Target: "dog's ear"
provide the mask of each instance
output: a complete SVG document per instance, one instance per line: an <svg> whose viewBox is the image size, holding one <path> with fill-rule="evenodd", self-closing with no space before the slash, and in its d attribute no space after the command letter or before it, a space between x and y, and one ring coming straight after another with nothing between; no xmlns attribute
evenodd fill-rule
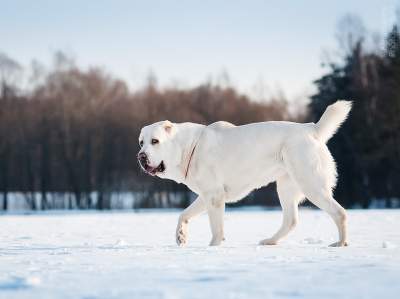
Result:
<svg viewBox="0 0 400 299"><path fill-rule="evenodd" d="M164 130L169 134L171 134L173 129L173 123L168 120L165 120L163 124Z"/></svg>

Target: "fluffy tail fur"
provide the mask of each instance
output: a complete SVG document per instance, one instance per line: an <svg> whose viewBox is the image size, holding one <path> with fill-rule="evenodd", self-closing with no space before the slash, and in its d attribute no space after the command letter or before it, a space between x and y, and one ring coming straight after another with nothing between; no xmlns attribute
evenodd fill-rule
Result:
<svg viewBox="0 0 400 299"><path fill-rule="evenodd" d="M340 126L346 119L351 109L352 105L352 101L339 100L333 104L327 107L327 108L318 122L315 124L316 128L316 132L317 138L321 141L325 143L334 135Z"/></svg>

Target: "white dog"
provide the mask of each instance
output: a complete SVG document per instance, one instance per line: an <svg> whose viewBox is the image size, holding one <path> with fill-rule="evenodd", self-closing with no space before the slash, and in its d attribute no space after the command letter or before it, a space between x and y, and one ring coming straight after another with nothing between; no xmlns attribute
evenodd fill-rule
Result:
<svg viewBox="0 0 400 299"><path fill-rule="evenodd" d="M338 101L328 107L318 122L302 124L290 122L278 121L255 123L239 126L226 122L220 121L207 126L193 123L174 124L169 121L158 122L144 127L141 131L139 139L141 149L138 155L139 162L144 171L151 175L169 179L186 185L199 196L189 207L184 210L179 218L176 234L177 245L186 245L188 231L187 226L190 219L204 211L208 213L212 234L210 245L220 245L224 238L224 230L223 217L226 203L238 201L255 189L276 181L278 193L283 212L283 222L279 230L271 237L261 241L262 245L274 245L288 234L295 226L298 220L298 205L305 197L331 216L338 228L339 241L330 246L347 246L346 215L344 208L332 197L332 190L336 183L336 165L327 147L326 143L346 118L351 108L351 101Z"/></svg>

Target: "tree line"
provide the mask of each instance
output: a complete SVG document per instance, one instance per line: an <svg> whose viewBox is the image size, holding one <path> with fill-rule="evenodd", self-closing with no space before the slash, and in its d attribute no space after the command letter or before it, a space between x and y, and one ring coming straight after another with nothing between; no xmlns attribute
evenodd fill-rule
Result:
<svg viewBox="0 0 400 299"><path fill-rule="evenodd" d="M152 122L168 119L175 122L189 121L208 124L222 119L238 125L253 122L273 120L317 121L328 105L339 99L353 100L354 105L349 118L328 145L338 165L339 178L335 196L345 207L359 206L366 208L378 203L387 207L399 206L400 189L400 29L395 24L385 38L384 47L369 47L361 30L345 30L341 35L342 57L326 64L327 72L314 82L318 90L311 97L306 114L291 114L289 107L296 103L287 103L283 95L257 101L239 92L235 87L225 83L208 82L192 88L159 88L155 76L150 76L142 88L131 90L125 82L110 75L103 69L94 67L87 69L78 66L61 53L56 54L53 66L48 71L35 61L27 72L17 61L0 52L0 209L8 209L15 200L15 192L20 193L18 199L31 209L76 208L85 209L89 208L108 209L115 208L120 196L132 199L129 204L131 208L155 207L185 207L190 201L192 196L185 186L170 181L149 177L142 173L137 164L138 138L141 127ZM257 204L278 203L273 185L251 193L241 204ZM30 78L24 81L20 77Z"/></svg>
<svg viewBox="0 0 400 299"><path fill-rule="evenodd" d="M113 208L112 200L116 193L130 193L134 195L133 207L185 206L190 200L190 192L183 186L172 182L149 177L141 172L137 164L136 155L139 149L138 138L141 127L152 122L168 119L175 122L189 121L209 124L218 120L227 120L239 125L256 121L289 119L288 105L284 99L271 99L267 101L253 101L230 86L209 82L193 88L183 89L174 87L161 89L157 86L155 77L151 75L144 87L131 92L126 83L107 74L104 70L97 68L81 69L59 52L51 71L43 72L37 65L33 65L34 82L23 89L16 78L21 71L19 64L4 54L0 57L1 82L0 105L0 191L2 198L0 208L9 209L14 192L23 193L23 199L30 209L73 208L85 209L89 208L106 209Z"/></svg>

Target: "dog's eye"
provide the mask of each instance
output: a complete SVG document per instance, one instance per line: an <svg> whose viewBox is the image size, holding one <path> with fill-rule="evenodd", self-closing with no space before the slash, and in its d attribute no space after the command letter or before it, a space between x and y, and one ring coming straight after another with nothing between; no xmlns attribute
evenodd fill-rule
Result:
<svg viewBox="0 0 400 299"><path fill-rule="evenodd" d="M140 147L143 147L143 141L142 139L139 143Z"/></svg>
<svg viewBox="0 0 400 299"><path fill-rule="evenodd" d="M152 139L151 142L152 145L158 144L159 142L159 140L157 139Z"/></svg>

